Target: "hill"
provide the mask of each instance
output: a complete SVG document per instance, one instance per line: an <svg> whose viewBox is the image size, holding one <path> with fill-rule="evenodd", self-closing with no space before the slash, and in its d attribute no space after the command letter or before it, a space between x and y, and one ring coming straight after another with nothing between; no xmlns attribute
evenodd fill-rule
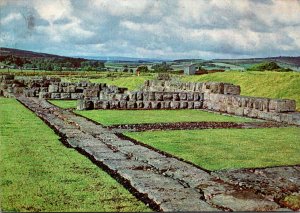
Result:
<svg viewBox="0 0 300 213"><path fill-rule="evenodd" d="M46 70L52 70L61 71L65 69L71 70L78 69L91 70L95 70L104 68L104 62L97 60L92 60L81 58L76 58L56 55L23 50L18 49L6 48L0 47L0 60L1 66L5 66L12 68L31 69Z"/></svg>

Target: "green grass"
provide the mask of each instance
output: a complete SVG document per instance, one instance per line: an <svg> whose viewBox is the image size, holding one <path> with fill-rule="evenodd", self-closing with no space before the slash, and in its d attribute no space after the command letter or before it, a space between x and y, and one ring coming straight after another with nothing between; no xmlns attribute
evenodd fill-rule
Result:
<svg viewBox="0 0 300 213"><path fill-rule="evenodd" d="M52 104L64 109L72 108L76 108L77 104L77 100L49 100L50 104L51 102Z"/></svg>
<svg viewBox="0 0 300 213"><path fill-rule="evenodd" d="M142 75L140 76L122 77L121 78L117 77L113 78L107 78L91 79L91 82L94 83L106 83L110 85L115 85L121 87L125 87L129 89L130 90L139 90L146 80L153 79L153 76L151 75Z"/></svg>
<svg viewBox="0 0 300 213"><path fill-rule="evenodd" d="M1 142L0 149L1 153L0 164L1 164L0 171L1 176L0 183L1 189L0 198L2 211L67 211L71 212L84 211L89 211L93 212L100 211L151 211L143 203L139 201L132 195L120 184L86 158L73 149L69 149L63 146L58 137L52 130L31 112L16 101L17 100L0 98L0 135Z"/></svg>
<svg viewBox="0 0 300 213"><path fill-rule="evenodd" d="M83 116L93 120L107 126L118 124L130 124L153 123L157 123L180 122L196 122L205 121L228 122L246 122L253 121L252 119L239 117L222 115L215 113L198 110L91 110L89 111L76 111L76 113Z"/></svg>
<svg viewBox="0 0 300 213"><path fill-rule="evenodd" d="M197 130L165 131L139 132L128 132L126 135L144 143L194 163L204 168L211 170L216 170L234 168L246 168L261 167L300 164L300 128L293 127L287 128L252 129L219 129Z"/></svg>
<svg viewBox="0 0 300 213"><path fill-rule="evenodd" d="M182 77L182 81L189 81L193 82L198 81L204 82L205 81L209 81L226 82L235 84L241 86L241 95L250 96L264 97L273 98L283 98L292 99L296 100L297 108L300 111L300 72L292 72L284 73L268 71L269 72L263 72L249 71L245 72L233 71L228 71L228 72L208 74L209 75L190 76L186 76Z"/></svg>

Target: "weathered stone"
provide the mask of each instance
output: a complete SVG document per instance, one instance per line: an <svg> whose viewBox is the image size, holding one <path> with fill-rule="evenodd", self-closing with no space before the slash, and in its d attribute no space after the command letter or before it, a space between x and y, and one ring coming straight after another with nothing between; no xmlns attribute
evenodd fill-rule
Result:
<svg viewBox="0 0 300 213"><path fill-rule="evenodd" d="M120 108L122 109L126 109L127 107L127 101L123 100L121 100L119 104Z"/></svg>
<svg viewBox="0 0 300 213"><path fill-rule="evenodd" d="M187 93L179 93L180 100L182 101L186 101L187 99Z"/></svg>
<svg viewBox="0 0 300 213"><path fill-rule="evenodd" d="M83 98L83 94L81 93L71 93L71 99L73 99L77 100L78 99L82 99Z"/></svg>
<svg viewBox="0 0 300 213"><path fill-rule="evenodd" d="M173 93L173 101L179 101L180 100L179 95L178 93Z"/></svg>
<svg viewBox="0 0 300 213"><path fill-rule="evenodd" d="M152 102L150 101L146 101L142 102L144 103L144 108L147 109L151 109L152 107Z"/></svg>
<svg viewBox="0 0 300 213"><path fill-rule="evenodd" d="M61 97L61 93L51 93L51 99L60 99Z"/></svg>
<svg viewBox="0 0 300 213"><path fill-rule="evenodd" d="M176 101L172 101L170 104L171 108L174 109L179 109L180 105L180 102Z"/></svg>
<svg viewBox="0 0 300 213"><path fill-rule="evenodd" d="M163 99L163 93L161 92L155 92L155 100L158 101L162 101Z"/></svg>
<svg viewBox="0 0 300 213"><path fill-rule="evenodd" d="M180 109L184 109L188 108L188 102L180 102Z"/></svg>
<svg viewBox="0 0 300 213"><path fill-rule="evenodd" d="M137 105L135 101L128 101L127 104L127 108L132 109L136 109L137 107Z"/></svg>
<svg viewBox="0 0 300 213"><path fill-rule="evenodd" d="M164 92L166 93L163 93L163 100L166 101L172 101L173 99L173 94L168 92Z"/></svg>
<svg viewBox="0 0 300 213"><path fill-rule="evenodd" d="M71 97L70 93L61 93L61 99L71 99Z"/></svg>
<svg viewBox="0 0 300 213"><path fill-rule="evenodd" d="M137 101L142 101L143 99L143 93L141 92L137 92L136 97L137 95Z"/></svg>
<svg viewBox="0 0 300 213"><path fill-rule="evenodd" d="M94 97L98 97L99 95L99 90L85 89L83 92L84 97L90 98Z"/></svg>
<svg viewBox="0 0 300 213"><path fill-rule="evenodd" d="M269 110L275 112L294 112L296 109L296 104L295 100L281 99L271 99L269 103Z"/></svg>
<svg viewBox="0 0 300 213"><path fill-rule="evenodd" d="M59 89L58 85L57 85L51 84L53 85L49 85L48 91L51 93L57 93Z"/></svg>
<svg viewBox="0 0 300 213"><path fill-rule="evenodd" d="M188 102L188 109L194 109L194 102Z"/></svg>
<svg viewBox="0 0 300 213"><path fill-rule="evenodd" d="M137 104L137 108L140 109L144 108L144 103L142 101L138 101L136 102Z"/></svg>
<svg viewBox="0 0 300 213"><path fill-rule="evenodd" d="M202 102L194 102L194 109L198 109L202 108Z"/></svg>

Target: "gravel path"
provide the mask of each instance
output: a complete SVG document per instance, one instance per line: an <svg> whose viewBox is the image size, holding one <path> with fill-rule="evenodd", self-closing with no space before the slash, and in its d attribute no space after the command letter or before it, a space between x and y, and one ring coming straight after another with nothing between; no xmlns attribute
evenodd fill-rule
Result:
<svg viewBox="0 0 300 213"><path fill-rule="evenodd" d="M284 210L273 200L259 192L250 184L243 186L229 180L233 173L212 173L196 167L190 164L169 156L167 156L141 145L119 137L111 130L96 124L82 117L76 115L69 111L61 109L52 105L46 101L33 98L17 97L20 102L35 113L42 119L62 137L63 142L87 156L95 163L104 169L138 197L157 211L216 211L220 210L237 211L263 211ZM300 171L298 167L294 175L300 175Z"/></svg>

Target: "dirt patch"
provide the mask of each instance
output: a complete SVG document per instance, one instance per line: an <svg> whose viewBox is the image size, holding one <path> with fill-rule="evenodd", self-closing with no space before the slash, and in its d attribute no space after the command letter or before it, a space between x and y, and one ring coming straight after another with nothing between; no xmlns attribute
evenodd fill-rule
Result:
<svg viewBox="0 0 300 213"><path fill-rule="evenodd" d="M133 131L137 131L137 132L141 131L162 130L182 130L203 129L216 129L235 128L239 129L246 128L244 129L251 128L263 128L280 127L287 126L279 123L269 122L247 122L243 123L229 122L177 122L175 123L157 123L135 124L130 124L114 125L107 127L110 129L120 129Z"/></svg>

